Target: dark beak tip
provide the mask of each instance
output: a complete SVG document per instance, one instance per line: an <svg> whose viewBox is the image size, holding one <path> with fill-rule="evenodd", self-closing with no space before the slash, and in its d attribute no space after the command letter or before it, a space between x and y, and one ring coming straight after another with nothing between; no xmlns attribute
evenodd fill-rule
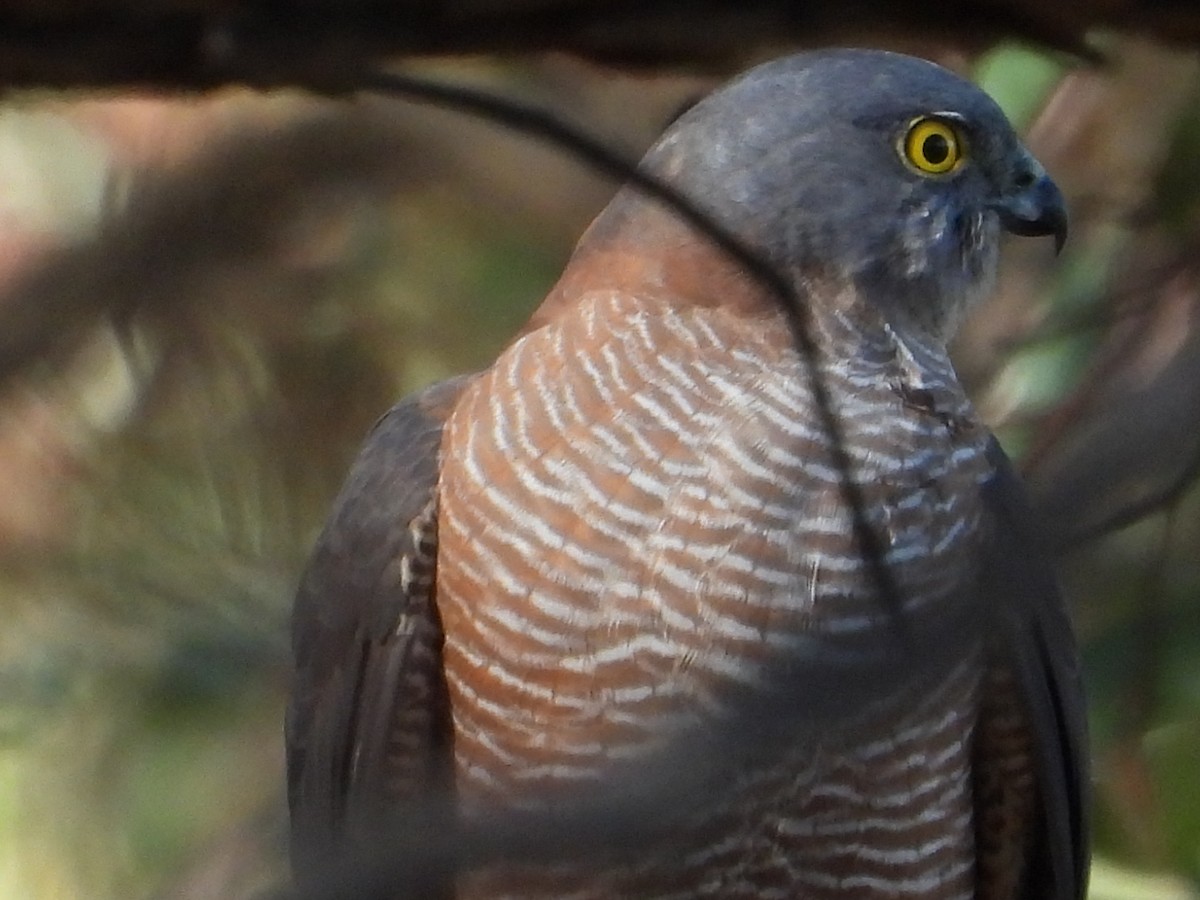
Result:
<svg viewBox="0 0 1200 900"><path fill-rule="evenodd" d="M1066 242L1068 234L1067 219L1060 209L1046 211L1035 217L1016 216L1002 209L1000 216L1002 226L1011 234L1022 237L1041 237L1054 236L1056 254L1060 251Z"/></svg>
<svg viewBox="0 0 1200 900"><path fill-rule="evenodd" d="M1068 219L1062 194L1049 176L1043 176L1025 190L1008 198L996 206L1003 228L1018 236L1053 236L1055 240L1055 253L1060 253L1067 240L1068 230Z"/></svg>
<svg viewBox="0 0 1200 900"><path fill-rule="evenodd" d="M1060 255L1063 248L1066 243L1068 234L1065 224L1054 232L1055 246L1055 254L1056 256Z"/></svg>
<svg viewBox="0 0 1200 900"><path fill-rule="evenodd" d="M1055 184L1047 178L1049 193L1043 208L1043 217L1049 222L1055 243L1055 252L1056 256L1060 254L1067 240L1069 229L1069 221L1063 196Z"/></svg>

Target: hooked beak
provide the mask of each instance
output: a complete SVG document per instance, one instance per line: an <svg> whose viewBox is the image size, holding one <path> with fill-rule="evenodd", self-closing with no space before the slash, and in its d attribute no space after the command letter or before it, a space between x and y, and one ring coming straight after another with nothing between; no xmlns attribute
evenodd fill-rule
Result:
<svg viewBox="0 0 1200 900"><path fill-rule="evenodd" d="M1064 199L1056 184L1044 173L1040 173L1030 185L999 199L992 204L992 208L998 213L1002 226L1011 233L1020 236L1054 236L1056 254L1060 251L1067 238L1068 223Z"/></svg>

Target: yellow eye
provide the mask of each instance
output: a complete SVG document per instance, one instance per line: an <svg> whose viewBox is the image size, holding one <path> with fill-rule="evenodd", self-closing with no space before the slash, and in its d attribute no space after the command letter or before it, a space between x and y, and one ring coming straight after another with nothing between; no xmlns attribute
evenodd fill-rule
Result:
<svg viewBox="0 0 1200 900"><path fill-rule="evenodd" d="M957 129L944 119L926 117L915 120L911 125L903 141L903 154L908 163L924 174L941 175L952 171L959 166L965 156L965 148Z"/></svg>

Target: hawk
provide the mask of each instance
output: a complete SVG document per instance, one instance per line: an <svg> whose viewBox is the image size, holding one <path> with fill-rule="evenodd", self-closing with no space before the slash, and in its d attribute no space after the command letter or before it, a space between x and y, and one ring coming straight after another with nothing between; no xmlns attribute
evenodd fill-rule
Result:
<svg viewBox="0 0 1200 900"><path fill-rule="evenodd" d="M471 872L424 866L395 895L461 897L961 898L1078 900L1084 893L1088 860L1085 726L1074 636L1016 476L959 385L945 346L960 319L992 289L1002 234L1066 236L1062 195L987 95L936 64L888 52L840 50L799 54L759 66L694 106L671 126L640 164L775 269L800 304L807 350L781 297L676 208L627 185L589 228L552 293L489 369L432 386L395 406L372 431L311 557L294 608L295 686L286 726L294 872L301 883L316 881L382 822L441 835L512 812L558 815L593 795L646 797L646 781L696 774L684 792L621 820L627 847L607 857L497 858ZM670 827L638 830L661 813Z"/></svg>

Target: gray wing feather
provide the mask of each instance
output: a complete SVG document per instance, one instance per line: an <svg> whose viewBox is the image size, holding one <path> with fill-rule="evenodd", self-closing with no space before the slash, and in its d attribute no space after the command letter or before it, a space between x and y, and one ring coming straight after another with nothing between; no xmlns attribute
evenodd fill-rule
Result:
<svg viewBox="0 0 1200 900"><path fill-rule="evenodd" d="M1025 900L1082 900L1086 893L1090 858L1090 785L1085 704L1077 644L1064 599L1058 587L1048 553L1049 544L1038 530L1024 488L1000 447L994 441L988 452L995 473L984 489L984 501L994 527L986 549L983 572L985 592L996 599L992 608L1003 611L1006 647L1033 737L1042 833L1034 841L1034 855Z"/></svg>
<svg viewBox="0 0 1200 900"><path fill-rule="evenodd" d="M313 551L296 596L293 616L294 684L285 728L294 874L299 882L321 877L322 870L399 805L425 802L445 787L449 754L449 717L441 661L441 630L433 600L438 454L444 422L468 377L444 381L402 401L376 424L355 463Z"/></svg>

